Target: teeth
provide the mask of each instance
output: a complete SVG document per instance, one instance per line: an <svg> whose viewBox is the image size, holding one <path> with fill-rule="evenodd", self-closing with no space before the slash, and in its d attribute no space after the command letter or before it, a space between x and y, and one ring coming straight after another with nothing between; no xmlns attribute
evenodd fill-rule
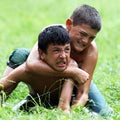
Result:
<svg viewBox="0 0 120 120"><path fill-rule="evenodd" d="M65 64L65 62L61 62L58 64Z"/></svg>
<svg viewBox="0 0 120 120"><path fill-rule="evenodd" d="M60 64L64 64L62 61Z"/></svg>

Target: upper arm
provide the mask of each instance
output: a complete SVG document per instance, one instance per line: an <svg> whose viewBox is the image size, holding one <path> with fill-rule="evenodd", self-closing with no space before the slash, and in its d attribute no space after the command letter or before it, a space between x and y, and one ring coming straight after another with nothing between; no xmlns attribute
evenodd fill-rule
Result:
<svg viewBox="0 0 120 120"><path fill-rule="evenodd" d="M85 56L82 64L81 69L85 70L88 74L89 73L91 79L92 79L93 73L95 69L97 63L98 55L98 50L96 44L95 43L95 41L89 49Z"/></svg>
<svg viewBox="0 0 120 120"><path fill-rule="evenodd" d="M89 80L83 85L81 86L85 86L81 88L84 88L84 92L88 93L88 92L90 85L93 75L97 62L98 56L98 51L95 43L92 44L94 45L90 47L89 50L84 58L81 68L82 69L88 73L89 75Z"/></svg>

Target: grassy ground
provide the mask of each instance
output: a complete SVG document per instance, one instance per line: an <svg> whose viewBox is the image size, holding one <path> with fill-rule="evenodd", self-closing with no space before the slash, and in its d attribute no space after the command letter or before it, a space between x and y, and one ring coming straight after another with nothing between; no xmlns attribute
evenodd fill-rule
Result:
<svg viewBox="0 0 120 120"><path fill-rule="evenodd" d="M94 80L97 85L114 111L113 118L115 120L120 120L120 108L119 110L120 104L120 86L119 82L120 76L119 72L120 68L120 40L119 36L120 24L120 6L119 8L120 0L113 1L105 0L97 1L99 0L71 0L67 1L63 0L59 1L55 0L48 0L40 2L40 0L1 0L0 5L0 75L2 78L2 74L6 66L6 62L10 53L16 48L21 47L25 47L31 49L37 39L37 36L42 28L46 26L46 25L58 23L64 24L66 19L77 6L83 4L88 4L94 6L100 13L102 20L102 24L103 24L101 32L97 35L96 41L99 51L99 58L97 66L95 72L94 76ZM20 112L13 112L12 107L25 97L28 91L26 86L21 83L6 102L4 107L0 109L0 120L10 120L8 119L17 120L34 120L32 119L39 120L37 119L46 120L82 120L82 119L86 120L90 119L91 120L95 119L86 114L85 110L80 108L74 110L70 116L64 114L60 111L55 109L49 110L42 107L38 108L38 110L34 112L29 114ZM98 118L101 119L103 118Z"/></svg>

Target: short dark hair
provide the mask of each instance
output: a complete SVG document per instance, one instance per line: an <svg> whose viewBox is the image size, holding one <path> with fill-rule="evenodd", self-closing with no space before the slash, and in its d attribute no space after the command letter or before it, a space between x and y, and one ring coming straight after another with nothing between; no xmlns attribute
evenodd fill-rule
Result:
<svg viewBox="0 0 120 120"><path fill-rule="evenodd" d="M101 28L101 20L100 16L98 12L95 8L85 4L83 5L82 5L78 7L75 9L70 17L73 21L73 24L74 26L84 24L90 25L92 29L96 29L98 32Z"/></svg>
<svg viewBox="0 0 120 120"><path fill-rule="evenodd" d="M45 53L47 53L47 49L50 44L63 45L71 43L70 42L70 38L68 33L65 28L64 28L61 26L51 26L46 28L39 34L38 39L38 48L39 48Z"/></svg>

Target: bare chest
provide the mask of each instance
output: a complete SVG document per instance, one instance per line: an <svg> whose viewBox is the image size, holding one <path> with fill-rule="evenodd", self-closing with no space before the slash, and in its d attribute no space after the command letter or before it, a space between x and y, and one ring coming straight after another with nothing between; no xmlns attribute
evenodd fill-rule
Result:
<svg viewBox="0 0 120 120"><path fill-rule="evenodd" d="M84 59L84 55L79 53L80 54L74 53L72 53L71 56L72 60L73 59L78 63L82 63L83 59Z"/></svg>
<svg viewBox="0 0 120 120"><path fill-rule="evenodd" d="M61 87L64 80L58 77L47 77L43 76L45 77L41 76L36 76L32 77L30 77L30 78L27 82L28 85L31 93L32 92L34 93L32 94L37 93L42 94L48 92L58 91Z"/></svg>

